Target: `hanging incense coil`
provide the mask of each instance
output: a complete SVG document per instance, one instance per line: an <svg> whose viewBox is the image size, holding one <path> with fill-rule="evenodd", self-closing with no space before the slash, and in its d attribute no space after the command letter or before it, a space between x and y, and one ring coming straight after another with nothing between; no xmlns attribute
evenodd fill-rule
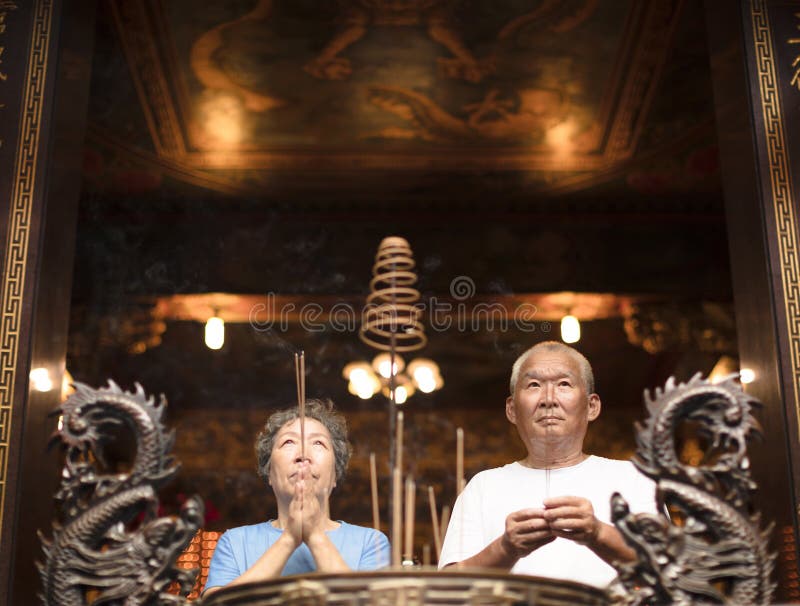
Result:
<svg viewBox="0 0 800 606"><path fill-rule="evenodd" d="M369 294L367 298L367 305L359 335L363 342L381 351L410 352L421 348L428 342L421 319L422 309L416 304L420 298L420 292L412 286L418 281L412 251L405 238L395 237L387 237L381 243L376 254Z"/></svg>

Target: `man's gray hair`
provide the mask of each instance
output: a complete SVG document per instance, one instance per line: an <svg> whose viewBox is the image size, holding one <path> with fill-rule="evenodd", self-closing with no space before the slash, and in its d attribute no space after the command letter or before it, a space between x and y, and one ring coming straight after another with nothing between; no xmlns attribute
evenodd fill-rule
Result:
<svg viewBox="0 0 800 606"><path fill-rule="evenodd" d="M348 440L348 431L345 417L340 413L334 410L334 403L329 399L306 399L305 412L306 418L318 420L327 429L331 436L335 462L335 471L337 484L344 476L352 452L352 447ZM287 424L292 422L300 417L299 408L295 406L274 412L268 419L262 431L258 434L255 445L258 475L266 482L268 482L271 455L277 433Z"/></svg>
<svg viewBox="0 0 800 606"><path fill-rule="evenodd" d="M587 391L587 395L594 393L595 388L593 371L591 365L586 357L574 348L559 341L545 341L537 344L525 351L517 358L512 367L510 382L510 393L513 397L520 370L528 358L535 353L541 351L565 353L573 358L578 364Z"/></svg>

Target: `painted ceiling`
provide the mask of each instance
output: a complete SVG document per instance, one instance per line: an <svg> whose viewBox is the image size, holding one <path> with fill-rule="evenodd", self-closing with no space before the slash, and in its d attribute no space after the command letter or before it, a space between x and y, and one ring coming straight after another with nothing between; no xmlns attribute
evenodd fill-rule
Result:
<svg viewBox="0 0 800 606"><path fill-rule="evenodd" d="M468 184L480 184L474 173L497 174L519 184L519 191L553 195L583 192L610 183L625 196L678 193L691 196L718 192L712 103L702 15L680 1L508 0L481 2L462 0L265 0L199 4L188 0L111 0L102 3L93 78L90 145L87 155L87 178L96 188L118 192L159 189L169 179L235 195L296 190L298 174L307 188L314 182L338 192L367 189L372 197L399 173L410 173L422 187L442 176L463 175Z"/></svg>

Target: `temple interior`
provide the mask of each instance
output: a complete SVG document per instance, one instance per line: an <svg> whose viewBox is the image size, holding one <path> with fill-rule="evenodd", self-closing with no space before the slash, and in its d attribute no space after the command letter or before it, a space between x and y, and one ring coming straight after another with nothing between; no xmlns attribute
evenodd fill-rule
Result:
<svg viewBox="0 0 800 606"><path fill-rule="evenodd" d="M77 115L69 146L53 139L54 161L78 168L51 188L62 197L42 211L41 259L29 267L39 283L27 370L31 383L17 409L18 442L11 442L17 512L37 502L29 521L4 523L4 546L14 564L7 596L36 595L37 528L48 528L59 463L57 449L43 450L57 419L48 415L70 391L69 381L100 387L110 381L168 399L165 423L176 431L174 454L182 469L159 494L164 513L174 513L189 495L200 494L206 508L203 528L181 561L202 568L197 597L217 536L227 528L266 520L275 509L274 497L255 473L253 441L271 411L297 403L294 353L304 351L307 397L332 399L348 419L354 451L347 474L332 496L332 518L370 526L370 453L376 453L383 530L388 533L391 429L387 379L376 370L367 389L346 375L348 364L371 363L380 352L358 338L379 244L389 235L405 238L413 251L426 345L401 355L408 368L416 357L435 362L440 381L428 386L403 373L405 471L417 485L414 544L417 557L434 548L427 489L433 487L440 512L455 501L457 430L463 430L464 476L518 459L526 453L504 413L511 365L519 354L541 340L566 340L561 320L573 316L580 326L576 347L592 362L603 413L589 428L586 451L611 458L630 459L636 448L634 424L644 418L643 392L696 375L719 377L745 369L765 407L764 434L753 470L773 533L779 600L799 600L792 451L797 445L792 391L794 367L778 318L788 317L779 291L755 292L777 266L757 266L761 254L769 260L779 238L755 241L744 231L751 219L735 209L722 165L738 101L720 95L720 81L741 69L736 51L716 52L709 26L713 3L568 0L562 2L494 1L243 0L209 3L181 0L97 0L62 9L63 43L75 46L59 55L59 72L76 73L74 94L57 92L54 113ZM123 430L107 452L111 467L125 468L133 446ZM209 318L222 319L219 348L207 344ZM772 350L751 339L751 331L773 326ZM784 105L797 127L798 87L785 86L796 95ZM703 454L689 438L682 446L688 460ZM757 316L753 299L771 309ZM51 373L37 385L34 370ZM743 255L756 264L742 270Z"/></svg>

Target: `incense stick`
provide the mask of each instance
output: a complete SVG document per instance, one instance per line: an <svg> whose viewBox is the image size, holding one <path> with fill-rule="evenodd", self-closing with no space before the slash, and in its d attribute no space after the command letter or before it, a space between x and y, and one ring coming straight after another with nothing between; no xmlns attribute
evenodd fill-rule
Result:
<svg viewBox="0 0 800 606"><path fill-rule="evenodd" d="M440 531L441 535L440 540L443 543L449 523L450 515L450 508L448 505L444 505L442 509L442 514L441 518Z"/></svg>
<svg viewBox="0 0 800 606"><path fill-rule="evenodd" d="M457 496L461 493L464 487L464 434L463 429L459 427L456 433L457 442L456 463L456 480Z"/></svg>
<svg viewBox="0 0 800 606"><path fill-rule="evenodd" d="M393 495L392 536L392 566L399 566L401 563L401 516L402 494L401 478L399 469L396 466L392 473Z"/></svg>
<svg viewBox="0 0 800 606"><path fill-rule="evenodd" d="M551 475L551 470L548 462L548 465L545 470L545 499L549 499L551 490L550 491Z"/></svg>
<svg viewBox="0 0 800 606"><path fill-rule="evenodd" d="M370 468L371 490L372 504L373 526L376 531L380 531L380 518L378 496L376 461L375 452L370 452Z"/></svg>
<svg viewBox="0 0 800 606"><path fill-rule="evenodd" d="M413 562L414 525L415 505L415 499L416 485L412 477L407 477L405 484L405 547L404 560Z"/></svg>
<svg viewBox="0 0 800 606"><path fill-rule="evenodd" d="M396 449L395 464L397 469L399 469L401 474L403 470L403 445L404 423L404 413L400 411L397 412L396 431Z"/></svg>
<svg viewBox="0 0 800 606"><path fill-rule="evenodd" d="M403 427L404 413L400 410L396 415L395 454L395 466L392 472L392 508L393 512L392 525L392 566L399 566L401 563L401 550L402 502L403 498L402 491Z"/></svg>
<svg viewBox="0 0 800 606"><path fill-rule="evenodd" d="M434 542L434 546L437 558L438 559L440 557L442 540L440 532L438 514L436 505L434 489L433 486L428 486L428 496L432 523L432 527Z"/></svg>
<svg viewBox="0 0 800 606"><path fill-rule="evenodd" d="M551 467L551 463L549 459L550 442L549 438L550 428L550 424L548 421L546 425L545 448L545 499L550 498Z"/></svg>

